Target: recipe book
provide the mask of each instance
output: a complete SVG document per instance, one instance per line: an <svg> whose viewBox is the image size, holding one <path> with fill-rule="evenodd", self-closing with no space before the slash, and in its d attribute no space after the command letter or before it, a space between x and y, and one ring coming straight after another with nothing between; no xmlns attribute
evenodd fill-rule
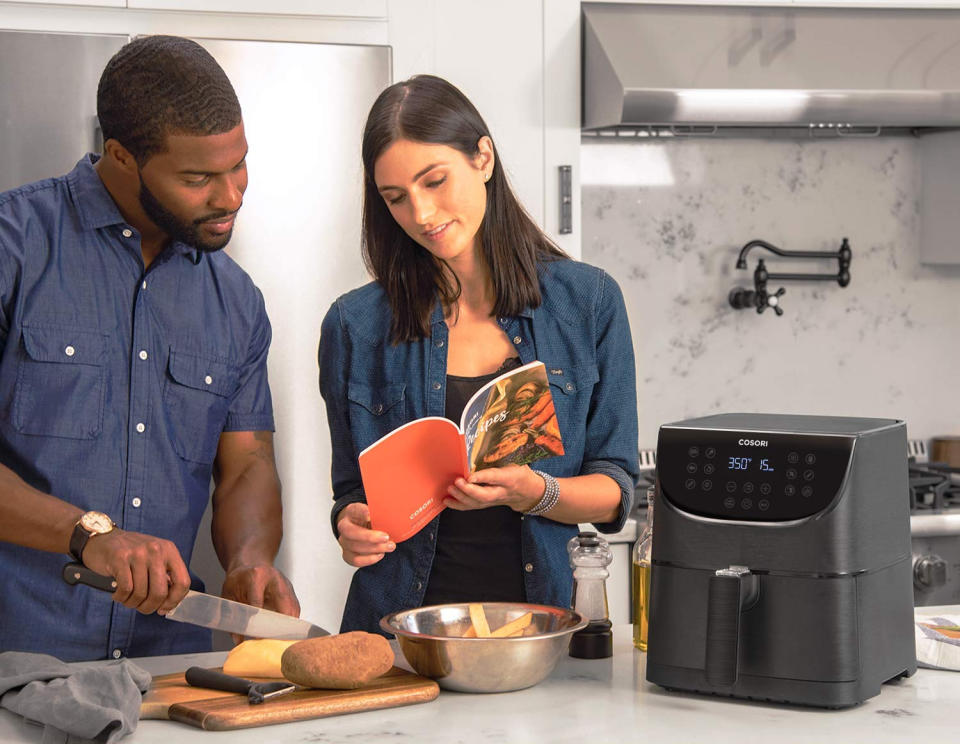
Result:
<svg viewBox="0 0 960 744"><path fill-rule="evenodd" d="M425 417L400 426L362 451L359 456L359 465L370 514L372 529L385 531L397 543L414 535L443 510L448 487L458 478L479 470L514 464L522 465L550 456L564 454L563 445L544 363L536 361L514 369L492 380L475 393L465 406L459 426L443 417Z"/></svg>

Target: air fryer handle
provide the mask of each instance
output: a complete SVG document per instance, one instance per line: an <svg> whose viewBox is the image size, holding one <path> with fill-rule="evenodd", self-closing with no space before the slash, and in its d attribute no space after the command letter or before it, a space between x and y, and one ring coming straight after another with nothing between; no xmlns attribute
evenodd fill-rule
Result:
<svg viewBox="0 0 960 744"><path fill-rule="evenodd" d="M740 625L741 613L755 603L758 593L757 577L745 567L733 566L718 571L710 578L708 595L707 631L705 665L705 672L708 683L719 686L730 686L736 683L738 676Z"/></svg>

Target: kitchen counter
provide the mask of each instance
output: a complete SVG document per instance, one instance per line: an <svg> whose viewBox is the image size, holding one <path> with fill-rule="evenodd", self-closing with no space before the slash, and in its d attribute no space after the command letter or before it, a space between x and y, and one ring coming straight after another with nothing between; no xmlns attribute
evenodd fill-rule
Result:
<svg viewBox="0 0 960 744"><path fill-rule="evenodd" d="M549 678L530 689L510 693L479 695L442 691L438 700L418 705L228 732L208 732L170 721L142 721L134 734L123 741L133 744L208 744L219 741L234 744L321 742L328 744L364 741L436 743L569 742L712 742L784 741L793 742L866 741L873 743L953 740L956 734L956 706L960 698L960 673L923 669L910 679L884 685L881 694L852 709L824 710L668 692L645 681L645 655L633 649L630 625L615 627L615 655L609 660L579 660L564 656ZM217 666L226 654L213 653L188 656L156 657L136 661L156 675L180 671L193 664ZM0 710L0 743L41 742L42 730L4 710ZM960 607L929 608L930 612L960 612Z"/></svg>

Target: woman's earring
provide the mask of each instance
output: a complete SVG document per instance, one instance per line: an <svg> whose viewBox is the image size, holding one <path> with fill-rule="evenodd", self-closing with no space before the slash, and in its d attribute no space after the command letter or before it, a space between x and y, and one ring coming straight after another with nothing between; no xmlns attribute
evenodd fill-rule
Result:
<svg viewBox="0 0 960 744"><path fill-rule="evenodd" d="M490 175L490 173L485 173L484 176L484 182L485 182L489 181Z"/></svg>

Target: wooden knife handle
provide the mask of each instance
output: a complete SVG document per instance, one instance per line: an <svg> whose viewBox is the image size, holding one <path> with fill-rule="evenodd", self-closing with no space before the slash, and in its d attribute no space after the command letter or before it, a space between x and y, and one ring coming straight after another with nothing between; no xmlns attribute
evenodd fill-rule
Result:
<svg viewBox="0 0 960 744"><path fill-rule="evenodd" d="M102 575L95 572L80 563L72 562L65 565L62 572L62 578L68 584L73 585L82 584L113 594L117 588L116 580L111 577Z"/></svg>

